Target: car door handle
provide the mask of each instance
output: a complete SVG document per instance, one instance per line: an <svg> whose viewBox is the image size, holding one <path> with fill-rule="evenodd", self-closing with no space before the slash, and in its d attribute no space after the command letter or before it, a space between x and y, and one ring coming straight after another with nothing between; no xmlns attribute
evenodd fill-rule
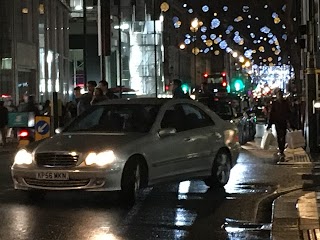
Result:
<svg viewBox="0 0 320 240"><path fill-rule="evenodd" d="M185 143L186 142L188 142L192 141L192 138L184 138Z"/></svg>
<svg viewBox="0 0 320 240"><path fill-rule="evenodd" d="M222 136L220 133L216 132L214 134L217 138L221 138Z"/></svg>

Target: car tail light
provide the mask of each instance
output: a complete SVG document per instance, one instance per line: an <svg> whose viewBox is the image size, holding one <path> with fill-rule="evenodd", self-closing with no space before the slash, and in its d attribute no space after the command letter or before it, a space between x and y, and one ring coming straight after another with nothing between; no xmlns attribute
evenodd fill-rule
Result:
<svg viewBox="0 0 320 240"><path fill-rule="evenodd" d="M27 130L23 130L19 132L18 136L21 137L28 137L29 136L29 132Z"/></svg>

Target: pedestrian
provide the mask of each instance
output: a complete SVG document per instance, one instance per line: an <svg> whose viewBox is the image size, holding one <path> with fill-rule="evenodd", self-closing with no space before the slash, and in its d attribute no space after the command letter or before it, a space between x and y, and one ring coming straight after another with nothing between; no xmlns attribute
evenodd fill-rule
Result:
<svg viewBox="0 0 320 240"><path fill-rule="evenodd" d="M96 81L88 81L87 85L88 93L83 94L81 97L77 106L77 115L79 115L83 112L89 108L90 108L94 90L97 85Z"/></svg>
<svg viewBox="0 0 320 240"><path fill-rule="evenodd" d="M109 90L108 86L108 82L104 80L102 80L100 81L98 86L102 89L104 95L107 96L108 99L116 99L119 97L117 96Z"/></svg>
<svg viewBox="0 0 320 240"><path fill-rule="evenodd" d="M51 116L51 102L50 100L46 100L43 106L42 113L42 115Z"/></svg>
<svg viewBox="0 0 320 240"><path fill-rule="evenodd" d="M287 129L291 128L290 127L289 123L290 111L290 106L287 100L285 100L283 96L283 91L279 90L276 95L277 96L276 100L272 103L270 111L269 124L268 122L267 130L271 129L272 124L275 124L275 129L276 127L278 145L279 151L278 155L281 157L284 157L284 153L286 141L286 135Z"/></svg>
<svg viewBox="0 0 320 240"><path fill-rule="evenodd" d="M190 99L189 94L185 93L184 92L182 89L182 84L181 80L177 79L174 79L172 83L172 90L173 98L178 99L176 98L180 98L189 99L189 97Z"/></svg>
<svg viewBox="0 0 320 240"><path fill-rule="evenodd" d="M81 87L78 86L74 88L74 98L77 105L78 103L79 102L82 95L81 92Z"/></svg>
<svg viewBox="0 0 320 240"><path fill-rule="evenodd" d="M105 100L107 100L107 96L103 94L103 92L101 88L100 87L96 87L94 91L92 100L91 101L91 105L94 105Z"/></svg>
<svg viewBox="0 0 320 240"><path fill-rule="evenodd" d="M40 113L39 109L36 104L35 101L35 99L33 95L29 95L27 99L27 102L22 104L21 107L20 105L18 111L21 112L33 112L35 116L41 115L40 114Z"/></svg>
<svg viewBox="0 0 320 240"><path fill-rule="evenodd" d="M4 101L0 101L0 129L2 140L2 145L5 146L6 144L7 129L8 121L8 110L4 105Z"/></svg>

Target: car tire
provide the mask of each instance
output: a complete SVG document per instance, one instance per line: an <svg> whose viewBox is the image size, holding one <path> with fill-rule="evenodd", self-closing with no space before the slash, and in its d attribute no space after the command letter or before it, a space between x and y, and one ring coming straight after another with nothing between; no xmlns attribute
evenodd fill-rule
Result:
<svg viewBox="0 0 320 240"><path fill-rule="evenodd" d="M130 206L134 204L139 193L139 192L141 185L141 167L138 161L134 160L130 160L126 165L123 171L121 183L121 199L122 203L123 203Z"/></svg>
<svg viewBox="0 0 320 240"><path fill-rule="evenodd" d="M231 158L229 154L224 150L220 150L217 154L215 158L213 163L212 172L210 177L204 180L205 184L209 187L222 187L226 185L229 180L231 168Z"/></svg>
<svg viewBox="0 0 320 240"><path fill-rule="evenodd" d="M46 192L45 191L37 190L29 190L31 191L27 191L27 196L29 201L30 200L34 202L36 202L44 199L46 195Z"/></svg>

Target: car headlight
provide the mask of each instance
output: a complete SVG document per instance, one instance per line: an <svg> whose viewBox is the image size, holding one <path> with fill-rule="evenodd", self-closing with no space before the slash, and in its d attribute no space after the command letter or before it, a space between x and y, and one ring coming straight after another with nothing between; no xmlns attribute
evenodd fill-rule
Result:
<svg viewBox="0 0 320 240"><path fill-rule="evenodd" d="M112 150L109 150L98 153L92 152L88 154L85 160L86 165L91 165L95 164L99 166L104 166L111 163L115 161L116 158L113 151Z"/></svg>
<svg viewBox="0 0 320 240"><path fill-rule="evenodd" d="M22 149L18 151L15 156L14 160L14 164L21 165L23 164L27 164L28 165L32 163L33 158L31 153L24 149Z"/></svg>

